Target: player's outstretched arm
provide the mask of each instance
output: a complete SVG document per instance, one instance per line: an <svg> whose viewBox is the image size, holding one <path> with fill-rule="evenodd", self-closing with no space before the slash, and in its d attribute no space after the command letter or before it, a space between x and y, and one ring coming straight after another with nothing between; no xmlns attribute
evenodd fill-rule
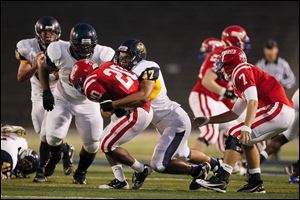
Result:
<svg viewBox="0 0 300 200"><path fill-rule="evenodd" d="M221 114L210 117L202 117L194 118L192 122L192 125L194 128L203 126L209 123L211 124L218 123L225 123L234 120L238 118L238 115L232 111L230 110L226 112Z"/></svg>

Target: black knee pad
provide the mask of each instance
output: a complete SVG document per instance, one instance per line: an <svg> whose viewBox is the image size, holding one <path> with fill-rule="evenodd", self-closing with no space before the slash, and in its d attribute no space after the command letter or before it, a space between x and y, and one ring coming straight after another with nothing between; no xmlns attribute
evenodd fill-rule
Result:
<svg viewBox="0 0 300 200"><path fill-rule="evenodd" d="M225 150L229 149L232 150L236 151L240 153L242 153L242 151L241 144L240 144L238 139L232 136L228 136L228 137L225 142Z"/></svg>

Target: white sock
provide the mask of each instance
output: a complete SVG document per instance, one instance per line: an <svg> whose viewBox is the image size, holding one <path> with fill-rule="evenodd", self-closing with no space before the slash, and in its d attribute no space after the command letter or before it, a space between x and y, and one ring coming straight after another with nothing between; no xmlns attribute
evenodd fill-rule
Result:
<svg viewBox="0 0 300 200"><path fill-rule="evenodd" d="M222 163L221 166L224 170L230 174L232 174L233 168L233 167L225 163Z"/></svg>
<svg viewBox="0 0 300 200"><path fill-rule="evenodd" d="M141 163L135 159L135 161L131 167L133 169L137 172L140 173L144 171L144 164Z"/></svg>
<svg viewBox="0 0 300 200"><path fill-rule="evenodd" d="M115 178L122 182L125 181L125 177L122 165L120 164L116 165L115 165L111 167L114 174Z"/></svg>
<svg viewBox="0 0 300 200"><path fill-rule="evenodd" d="M259 153L267 160L268 159L268 155L266 151L264 151L264 150Z"/></svg>
<svg viewBox="0 0 300 200"><path fill-rule="evenodd" d="M253 169L249 169L249 174L254 174L259 173L260 174L261 173L261 169L259 168L255 168Z"/></svg>

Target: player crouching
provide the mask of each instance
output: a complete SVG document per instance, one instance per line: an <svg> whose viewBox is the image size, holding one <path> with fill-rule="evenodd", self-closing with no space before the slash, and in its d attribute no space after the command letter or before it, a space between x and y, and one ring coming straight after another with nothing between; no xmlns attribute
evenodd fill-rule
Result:
<svg viewBox="0 0 300 200"><path fill-rule="evenodd" d="M247 63L247 59L245 53L240 48L234 47L228 47L222 51L220 62L218 65L218 71L222 73L226 79L232 79L235 92L239 97L234 106L231 110L221 114L210 117L201 117L194 119L193 124L196 126L203 126L209 123L224 123L236 119L246 109L246 116L243 122L232 127L228 132L229 137L226 142L226 150L224 156L223 163L217 173L207 181L198 179L197 183L205 188L214 190L220 192L226 192L227 187L231 173L240 153L244 151L247 159L249 176L248 182L245 186L238 190L238 192L265 193L263 182L261 178L261 174L259 154L255 144L259 142L264 141L277 135L285 130L290 126L294 119L295 115L292 102L287 97L283 88L277 80L273 77L264 72L254 65Z"/></svg>

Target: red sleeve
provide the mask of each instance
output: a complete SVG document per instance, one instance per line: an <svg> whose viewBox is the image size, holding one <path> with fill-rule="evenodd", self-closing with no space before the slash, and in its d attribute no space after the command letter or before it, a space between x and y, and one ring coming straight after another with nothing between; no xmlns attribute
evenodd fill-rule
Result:
<svg viewBox="0 0 300 200"><path fill-rule="evenodd" d="M235 86L239 91L239 92L243 93L246 89L252 86L256 86L255 78L253 72L251 68L250 67L248 68L244 68L240 70L235 73L233 78Z"/></svg>
<svg viewBox="0 0 300 200"><path fill-rule="evenodd" d="M97 78L96 74L92 74L92 76L88 76L85 81L84 84L84 91L87 98L92 101L99 102L103 94L105 94L106 90L97 80Z"/></svg>

